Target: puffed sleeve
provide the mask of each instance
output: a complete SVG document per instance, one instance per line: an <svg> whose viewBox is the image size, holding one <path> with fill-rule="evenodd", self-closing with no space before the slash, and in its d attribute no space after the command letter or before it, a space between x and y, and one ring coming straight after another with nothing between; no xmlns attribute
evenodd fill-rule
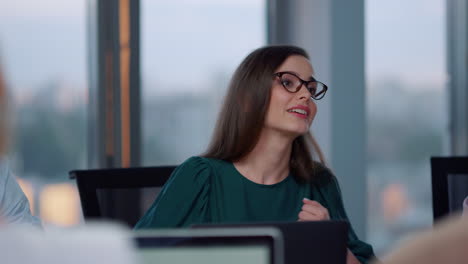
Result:
<svg viewBox="0 0 468 264"><path fill-rule="evenodd" d="M318 176L317 189L321 197L323 204L329 211L330 218L333 220L343 220L349 222L348 217L344 208L341 191L337 179L330 170L324 168ZM367 263L374 259L375 257L372 246L359 239L353 229L350 222L348 237L348 247L351 251L362 264Z"/></svg>
<svg viewBox="0 0 468 264"><path fill-rule="evenodd" d="M199 157L191 157L175 169L169 179L163 187L160 193L150 208L135 226L135 229L182 227L197 223L207 222L208 198L210 187L210 181L211 169L210 165L206 159Z"/></svg>

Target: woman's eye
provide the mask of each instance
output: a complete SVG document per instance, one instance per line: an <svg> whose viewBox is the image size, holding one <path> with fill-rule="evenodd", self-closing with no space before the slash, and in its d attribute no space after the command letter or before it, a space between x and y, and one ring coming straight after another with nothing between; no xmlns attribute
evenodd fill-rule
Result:
<svg viewBox="0 0 468 264"><path fill-rule="evenodd" d="M312 83L307 86L307 87L309 91L312 95L312 96L316 95L317 91L317 86L314 84Z"/></svg>
<svg viewBox="0 0 468 264"><path fill-rule="evenodd" d="M285 79L282 80L282 85L286 87L292 87L293 83L292 81Z"/></svg>

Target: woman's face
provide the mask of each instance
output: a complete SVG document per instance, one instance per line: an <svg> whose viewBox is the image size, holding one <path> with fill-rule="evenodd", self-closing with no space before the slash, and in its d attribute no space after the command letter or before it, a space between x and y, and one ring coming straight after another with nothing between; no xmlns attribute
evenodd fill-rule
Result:
<svg viewBox="0 0 468 264"><path fill-rule="evenodd" d="M303 84L297 93L292 93L288 91L283 87L279 78L275 77L273 82L269 107L268 107L264 129L269 129L280 132L284 134L295 138L300 135L305 134L309 129L315 116L317 109L315 102L311 98L310 93ZM302 56L294 55L287 58L284 62L275 72L289 72L294 74L303 80L309 81L313 74L313 69L308 59Z"/></svg>

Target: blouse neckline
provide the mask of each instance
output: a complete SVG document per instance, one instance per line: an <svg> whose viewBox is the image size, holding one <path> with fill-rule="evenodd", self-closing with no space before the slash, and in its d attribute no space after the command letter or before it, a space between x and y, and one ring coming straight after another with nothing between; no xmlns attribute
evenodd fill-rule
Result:
<svg viewBox="0 0 468 264"><path fill-rule="evenodd" d="M234 172L246 182L252 185L253 185L264 188L273 188L283 184L287 182L292 178L291 173L288 174L288 176L279 182L272 184L263 184L255 182L251 180L238 171L238 169L234 166L233 162L229 162L230 166Z"/></svg>

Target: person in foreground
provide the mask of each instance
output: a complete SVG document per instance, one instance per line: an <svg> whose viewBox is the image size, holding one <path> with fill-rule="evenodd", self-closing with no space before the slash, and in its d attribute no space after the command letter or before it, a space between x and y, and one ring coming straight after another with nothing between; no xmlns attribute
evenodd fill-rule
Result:
<svg viewBox="0 0 468 264"><path fill-rule="evenodd" d="M336 178L329 169L323 165L323 155L309 131L317 111L316 100L323 98L328 87L315 79L313 70L307 53L302 48L291 46L267 46L254 51L245 58L233 75L217 123L212 140L206 152L198 157L191 157L179 166L173 173L156 200L135 227L136 229L151 228L180 227L203 223L222 223L270 221L291 221L348 220L342 201L340 189ZM358 239L351 227L349 234L347 263L367 263L374 255L372 247ZM313 156L318 156L322 163L313 160Z"/></svg>
<svg viewBox="0 0 468 264"><path fill-rule="evenodd" d="M3 222L17 224L31 225L37 227L41 227L41 223L40 219L32 215L30 209L29 202L13 176L9 167L8 161L5 156L7 141L6 129L7 125L7 95L5 83L0 66L0 224Z"/></svg>
<svg viewBox="0 0 468 264"><path fill-rule="evenodd" d="M468 217L464 216L455 215L447 218L435 225L433 230L428 230L414 236L403 243L384 258L382 263L389 264L411 264L415 263L434 264L444 263L445 264L457 264L468 263Z"/></svg>

